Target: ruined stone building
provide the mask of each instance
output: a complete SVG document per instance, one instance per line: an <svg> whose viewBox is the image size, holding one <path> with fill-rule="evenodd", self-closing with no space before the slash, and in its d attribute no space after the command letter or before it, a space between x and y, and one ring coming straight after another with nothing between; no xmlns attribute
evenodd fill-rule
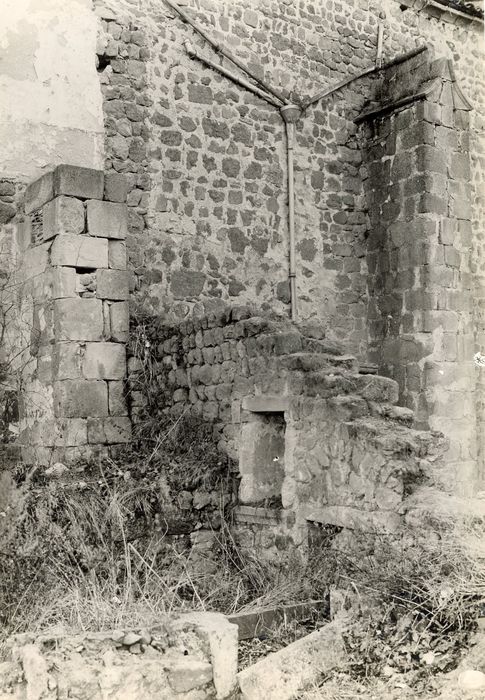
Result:
<svg viewBox="0 0 485 700"><path fill-rule="evenodd" d="M464 492L478 488L485 472L485 378L475 353L485 352L485 252L483 247L485 88L481 11L449 0L179 0L178 7L161 0L7 0L0 35L0 220L2 224L4 364L22 380L18 442L26 459L47 463L105 454L128 442L145 400L135 386L141 360L128 354L130 319L151 318L148 342L155 349L174 412L192 411L213 424L220 446L240 464L240 520L257 527L261 500L281 497L283 516L277 526L298 541L309 521L340 525L398 527L407 471L431 468L439 430L448 439L442 470L449 488ZM208 36L196 32L187 18L196 22Z"/></svg>

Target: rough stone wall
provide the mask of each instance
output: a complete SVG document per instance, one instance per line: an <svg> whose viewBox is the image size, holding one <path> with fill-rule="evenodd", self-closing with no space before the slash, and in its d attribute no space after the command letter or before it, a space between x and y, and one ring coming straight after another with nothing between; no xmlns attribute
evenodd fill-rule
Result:
<svg viewBox="0 0 485 700"><path fill-rule="evenodd" d="M27 188L16 229L17 259L11 270L9 290L4 295L5 307L9 308L3 349L11 363L10 370L16 379L20 398L20 443L24 459L41 464L107 454L109 449L130 440L130 426L124 394L124 380L126 373L125 343L128 337L128 279L124 238L126 234L126 205L106 201L103 172L71 166L58 166L54 171L43 176Z"/></svg>
<svg viewBox="0 0 485 700"><path fill-rule="evenodd" d="M90 0L44 0L37 2L30 0L4 0L2 6L4 17L0 31L0 101L1 105L0 126L0 177L14 178L26 183L60 163L64 163L95 168L103 168L103 124L101 94L94 64L97 26Z"/></svg>
<svg viewBox="0 0 485 700"><path fill-rule="evenodd" d="M8 640L8 659L0 666L0 689L2 696L14 699L76 697L94 700L122 700L128 698L146 699L160 697L169 700L197 700L202 698L222 700L231 697L236 685L237 659L237 626L230 623L218 613L195 613L174 618L166 618L148 629L122 629L73 635L54 633L16 635Z"/></svg>
<svg viewBox="0 0 485 700"><path fill-rule="evenodd" d="M131 173L129 200L135 235L145 226L148 234L131 247L145 301L165 318L212 311L223 303L257 302L263 310L287 311L289 298L287 281L286 162L283 123L276 109L187 56L182 44L187 38L210 58L214 54L167 6L133 1L115 5L99 2L99 14L106 16L108 51L100 55L112 62L103 70L108 162ZM378 21L384 24L384 59L426 42L440 55L453 57L462 86L480 102L484 99L478 24L464 29L465 20L456 24L401 6L393 0L378 6L363 1L351 5L253 2L246 4L194 0L183 7L201 24L276 87L296 97L309 95L371 65L375 61ZM365 258L366 208L359 173L361 156L353 120L373 93L372 80L362 79L306 111L296 128L296 215L299 295L301 316L321 318L330 337L347 342L348 350L366 357L366 262ZM474 147L481 129L479 117L473 117ZM481 165L476 161L475 183L481 182Z"/></svg>
<svg viewBox="0 0 485 700"><path fill-rule="evenodd" d="M369 325L371 340L371 356L383 373L399 381L401 402L415 412L416 425L443 431L451 439L447 459L454 467L453 481L460 489L477 482L477 445L475 395L476 369L473 362L474 347L473 326L473 285L470 269L472 243L469 144L469 111L461 96L448 63L444 61L429 63L425 53L387 73L380 105L399 102L414 85L414 96L428 92L425 98L386 114L375 112L367 118L368 149L366 158L368 171L366 184L371 230L368 241L369 289Z"/></svg>
<svg viewBox="0 0 485 700"><path fill-rule="evenodd" d="M342 354L342 346L322 339L323 333L320 327L316 326L298 328L283 319L273 319L256 316L250 306L231 307L223 312L198 319L187 320L175 326L155 324L147 328L146 339L152 348L155 361L152 371L165 389L164 396L165 406L160 405L160 410L169 409L175 416L187 411L214 425L221 450L238 460L232 403L251 392L255 376L267 372L267 388L273 381L283 386L288 371L285 366L278 366L278 360L289 354L305 351L329 352L339 358ZM130 413L135 424L142 419L146 401L141 380L142 364L138 357L130 357L128 361ZM356 364L354 357L344 356L351 367Z"/></svg>
<svg viewBox="0 0 485 700"><path fill-rule="evenodd" d="M151 368L167 389L166 409L176 415L195 413L214 425L220 448L238 461L238 502L243 505L235 509L236 529L243 543L256 545L272 558L285 549L308 544L308 521L352 529L395 532L405 521L397 514L407 487L422 474L428 475L443 442L428 432L411 430L413 411L396 405L399 385L390 378L359 373L356 358L343 354L337 343L324 339L319 324L293 324L286 320L254 317L245 306L218 315L184 322L175 327L154 328L145 338L155 351L158 367ZM138 377L142 370L135 358L129 360L132 414L143 418L143 398ZM424 459L429 451L431 462Z"/></svg>

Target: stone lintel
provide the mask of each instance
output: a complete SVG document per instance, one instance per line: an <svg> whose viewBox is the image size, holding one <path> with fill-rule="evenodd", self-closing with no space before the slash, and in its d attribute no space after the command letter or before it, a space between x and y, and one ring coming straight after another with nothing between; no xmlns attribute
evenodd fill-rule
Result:
<svg viewBox="0 0 485 700"><path fill-rule="evenodd" d="M254 413L280 413L288 410L290 404L289 397L267 396L256 396L252 397L245 397L242 401L242 409Z"/></svg>

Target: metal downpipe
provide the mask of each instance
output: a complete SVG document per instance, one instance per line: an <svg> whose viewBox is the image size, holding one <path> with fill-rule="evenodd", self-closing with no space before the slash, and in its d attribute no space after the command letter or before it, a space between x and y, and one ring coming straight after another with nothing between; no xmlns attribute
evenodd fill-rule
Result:
<svg viewBox="0 0 485 700"><path fill-rule="evenodd" d="M301 109L295 105L284 105L280 110L286 129L287 155L287 173L288 183L287 187L288 195L288 221L289 243L289 282L290 290L291 320L296 321L298 317L297 290L296 283L296 252L295 229L295 202L294 179L294 137L295 123L301 115Z"/></svg>

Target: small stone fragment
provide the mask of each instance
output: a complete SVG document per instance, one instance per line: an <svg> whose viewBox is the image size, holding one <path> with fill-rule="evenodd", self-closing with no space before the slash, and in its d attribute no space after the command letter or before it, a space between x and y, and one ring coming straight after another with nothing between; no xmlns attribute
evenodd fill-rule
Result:
<svg viewBox="0 0 485 700"><path fill-rule="evenodd" d="M126 646L131 646L138 643L141 639L140 635L130 631L125 634L122 640L122 643Z"/></svg>

